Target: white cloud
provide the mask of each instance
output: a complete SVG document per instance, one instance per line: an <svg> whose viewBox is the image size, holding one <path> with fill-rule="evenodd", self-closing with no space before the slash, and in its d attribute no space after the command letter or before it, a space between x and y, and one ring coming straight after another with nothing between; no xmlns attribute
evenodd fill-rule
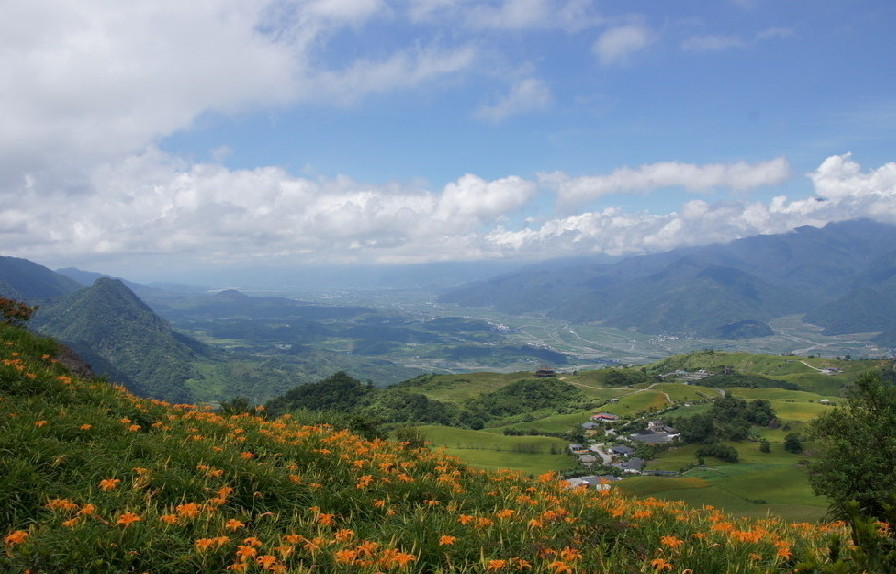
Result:
<svg viewBox="0 0 896 574"><path fill-rule="evenodd" d="M536 184L513 176L490 182L470 173L436 192L409 186L361 184L345 176L314 180L294 177L279 168L267 167L250 170L231 170L216 164L189 164L154 149L119 163L102 166L91 175L90 190L77 198L46 190L19 190L17 204L0 209L0 230L6 246L25 256L51 251L56 259L77 254L116 253L166 253L178 257L201 257L236 260L280 254L302 255L326 261L359 251L372 258L379 252L407 249L429 254L429 245L438 238L459 238L491 225L522 208L535 193Z"/></svg>
<svg viewBox="0 0 896 574"><path fill-rule="evenodd" d="M896 223L896 162L865 171L848 154L830 157L808 176L816 193L800 200L779 196L767 201L726 200L722 201L690 200L671 213L627 212L617 207L547 219L529 217L521 226L513 223L524 208L528 215L538 203L539 184L514 175L490 181L469 173L435 191L416 184L369 185L345 176L314 179L296 177L275 166L235 171L216 164L190 164L154 149L93 171L89 186L78 196L25 184L14 190L16 201L6 201L0 209L0 239L8 254L65 264L103 256L137 257L149 254L163 255L170 261L248 262L253 261L420 261L480 259L521 256L539 258L594 252L625 254L666 250L681 246L726 241L750 235L783 232L801 225L816 225L861 216ZM767 181L760 163L722 169L691 166L686 170L657 173L686 173L704 186L739 180L738 172L753 183ZM779 173L774 159L766 172Z"/></svg>
<svg viewBox="0 0 896 574"><path fill-rule="evenodd" d="M861 166L851 159L851 154L846 154L829 157L813 172L806 175L813 181L816 193L821 198L840 204L865 199L877 204L884 212L894 207L890 204L896 201L896 163L891 162L872 172L862 172Z"/></svg>
<svg viewBox="0 0 896 574"><path fill-rule="evenodd" d="M439 77L465 70L475 62L476 51L468 46L437 48L420 43L380 50L377 56L343 60L334 65L327 50L334 33L346 27L356 27L377 18L388 18L392 12L382 0L231 0L184 2L173 0L136 0L132 1L88 0L74 4L60 0L11 0L4 5L4 17L0 25L0 177L0 185L17 185L27 176L68 186L86 184L86 170L103 161L116 161L180 130L189 130L198 116L210 112L232 114L304 102L351 103L371 94L418 86Z"/></svg>
<svg viewBox="0 0 896 574"><path fill-rule="evenodd" d="M513 85L508 93L497 102L491 105L483 106L476 112L476 116L487 121L499 122L511 116L543 110L551 104L552 96L549 87L540 80L535 78L527 78Z"/></svg>
<svg viewBox="0 0 896 574"><path fill-rule="evenodd" d="M592 2L588 0L501 0L496 3L486 3L475 0L409 0L409 13L412 20L443 24L447 21L455 21L462 22L464 26L475 29L497 29L514 30L537 29L552 29L557 28L572 31L577 31L603 23L603 18L594 11Z"/></svg>
<svg viewBox="0 0 896 574"><path fill-rule="evenodd" d="M319 17L340 21L359 22L369 18L384 8L384 4L379 0L313 0L305 3L303 8L307 14Z"/></svg>
<svg viewBox="0 0 896 574"><path fill-rule="evenodd" d="M682 49L690 51L719 51L752 47L763 41L769 40L789 38L795 35L794 31L790 28L777 27L758 31L751 40L745 40L739 36L725 35L711 35L695 36L685 39L682 43Z"/></svg>
<svg viewBox="0 0 896 574"><path fill-rule="evenodd" d="M647 26L640 24L628 24L611 28L602 33L593 45L592 50L604 65L612 65L626 62L633 53L645 49L652 41L652 33Z"/></svg>
<svg viewBox="0 0 896 574"><path fill-rule="evenodd" d="M780 195L767 202L722 201L712 203L702 200L687 201L677 212L665 214L627 213L615 208L547 220L541 226L517 230L497 228L485 238L493 249L509 252L557 256L561 254L595 252L618 255L669 250L677 247L724 242L751 235L781 233L803 225L822 226L830 222L862 217L867 217L892 223L896 222L896 163L888 163L868 173L847 155L828 157L815 171L806 175L814 184L815 194L808 198L792 200Z"/></svg>
<svg viewBox="0 0 896 574"><path fill-rule="evenodd" d="M309 74L302 82L306 87L303 99L314 101L348 104L372 93L380 93L417 86L432 79L465 70L475 61L476 50L471 47L463 47L448 51L415 48L394 53L387 59L381 61L359 60L346 69L338 71Z"/></svg>
<svg viewBox="0 0 896 574"><path fill-rule="evenodd" d="M720 51L735 48L743 48L746 44L740 37L732 36L709 35L707 36L697 36L689 38L683 41L682 46L683 50L704 51Z"/></svg>
<svg viewBox="0 0 896 574"><path fill-rule="evenodd" d="M196 115L205 110L233 111L260 104L277 104L287 101L296 89L291 74L296 64L293 52L287 47L267 40L254 29L261 7L258 1L178 2L171 0L120 2L89 0L82 2L12 0L4 6L5 17L0 40L0 136L0 181L16 180L24 172L71 168L82 164L140 149L149 141L190 126Z"/></svg>
<svg viewBox="0 0 896 574"><path fill-rule="evenodd" d="M763 30L757 33L756 37L758 40L790 38L796 35L792 28L780 27L775 27Z"/></svg>
<svg viewBox="0 0 896 574"><path fill-rule="evenodd" d="M540 174L542 184L555 188L560 205L567 207L579 204L603 196L620 193L647 193L662 187L680 186L690 191L707 191L719 187L727 187L739 192L764 185L782 184L790 175L789 163L783 158L777 158L769 161L751 164L746 162L705 164L701 165L678 162L662 162L640 166L635 169L623 167L607 175L574 177L561 173Z"/></svg>

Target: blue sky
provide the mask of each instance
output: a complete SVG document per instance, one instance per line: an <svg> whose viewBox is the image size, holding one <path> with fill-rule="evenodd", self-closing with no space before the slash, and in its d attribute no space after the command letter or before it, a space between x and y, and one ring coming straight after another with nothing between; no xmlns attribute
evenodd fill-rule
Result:
<svg viewBox="0 0 896 574"><path fill-rule="evenodd" d="M896 223L896 3L889 1L740 1L604 2L581 0L209 0L200 2L9 0L0 29L0 240L1 252L45 263L162 279L177 270L326 263L415 263L439 261L531 261L559 255L644 253L865 216Z"/></svg>

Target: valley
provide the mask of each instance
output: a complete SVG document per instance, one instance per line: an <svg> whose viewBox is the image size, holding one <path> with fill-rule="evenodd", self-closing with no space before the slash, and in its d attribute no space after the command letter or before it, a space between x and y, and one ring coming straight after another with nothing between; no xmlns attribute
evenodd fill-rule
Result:
<svg viewBox="0 0 896 574"><path fill-rule="evenodd" d="M714 339L676 334L650 334L628 329L619 329L595 323L575 323L541 314L510 314L488 307L469 307L439 302L437 293L422 291L339 291L335 292L285 291L277 295L326 304L347 305L364 305L402 316L421 325L435 318L457 318L487 323L509 343L539 347L567 355L567 365L553 365L568 371L601 367L610 364L645 364L668 356L709 348L728 351L743 351L748 353L815 355L830 357L872 358L889 356L893 350L874 342L875 332L831 336L822 333L823 328L803 322L801 314L769 320L773 332L772 336L750 339ZM425 345L416 343L383 356L389 360L428 372L463 372L467 370L494 370L506 372L531 368L538 360L502 364L496 357L494 361L487 355L476 361L454 361L446 357L427 361ZM457 332L452 334L459 341L464 340L464 333Z"/></svg>

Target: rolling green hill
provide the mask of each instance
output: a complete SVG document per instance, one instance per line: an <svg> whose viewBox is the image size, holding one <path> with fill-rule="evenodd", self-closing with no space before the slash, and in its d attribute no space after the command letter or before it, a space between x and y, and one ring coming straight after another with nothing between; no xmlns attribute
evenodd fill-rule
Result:
<svg viewBox="0 0 896 574"><path fill-rule="evenodd" d="M752 521L733 517L716 509L687 507L684 503L626 497L617 488L602 492L567 488L552 472L534 479L509 471L480 471L438 453L394 441L369 441L328 424L305 425L288 417L268 420L256 413L222 414L199 408L140 399L106 382L74 376L54 360L58 345L17 328L0 324L0 534L3 542L0 569L5 572L220 574L227 572L475 574L514 572L552 573L724 572L793 572L798 564L849 571L860 554L847 551L848 531L841 525L791 525L775 520ZM827 552L833 538L845 550L839 557Z"/></svg>

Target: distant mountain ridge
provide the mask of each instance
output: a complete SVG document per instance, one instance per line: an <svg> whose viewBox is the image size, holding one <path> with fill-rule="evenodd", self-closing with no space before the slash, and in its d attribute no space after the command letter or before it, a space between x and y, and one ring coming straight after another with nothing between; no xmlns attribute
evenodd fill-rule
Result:
<svg viewBox="0 0 896 574"><path fill-rule="evenodd" d="M460 287L444 294L440 301L469 306L490 306L509 313L534 312L574 322L592 322L649 333L689 334L709 338L743 338L772 334L767 321L776 317L806 313L806 319L834 333L882 331L877 340L883 344L896 344L896 315L885 310L895 308L896 262L896 226L861 219L830 224L823 228L801 227L785 234L751 237L724 244L679 249L667 253L630 257L614 263L531 269ZM855 308L865 309L856 315Z"/></svg>
<svg viewBox="0 0 896 574"><path fill-rule="evenodd" d="M24 301L30 304L36 304L48 299L64 296L80 289L83 286L70 278L54 272L43 266L25 259L6 256L0 256L0 295Z"/></svg>

